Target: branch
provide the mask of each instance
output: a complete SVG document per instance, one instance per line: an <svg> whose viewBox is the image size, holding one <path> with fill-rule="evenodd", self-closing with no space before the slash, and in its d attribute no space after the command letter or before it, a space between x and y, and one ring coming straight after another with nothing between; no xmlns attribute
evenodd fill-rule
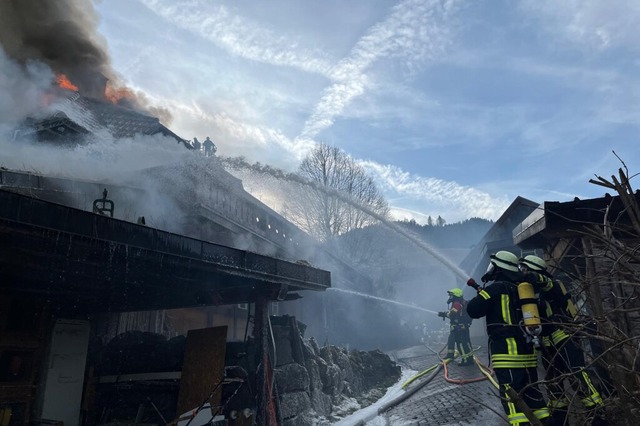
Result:
<svg viewBox="0 0 640 426"><path fill-rule="evenodd" d="M514 389L510 387L506 388L506 393L510 400L517 408L520 411L526 416L532 426L543 426L542 422L537 418L531 409Z"/></svg>

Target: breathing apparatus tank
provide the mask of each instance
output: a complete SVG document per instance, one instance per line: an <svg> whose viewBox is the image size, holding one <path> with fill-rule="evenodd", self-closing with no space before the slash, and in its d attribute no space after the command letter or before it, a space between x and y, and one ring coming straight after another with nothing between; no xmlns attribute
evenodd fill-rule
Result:
<svg viewBox="0 0 640 426"><path fill-rule="evenodd" d="M532 284L528 282L520 282L517 287L518 295L523 317L524 329L526 333L530 336L534 344L534 346L539 347L539 336L542 330L541 322L537 302Z"/></svg>

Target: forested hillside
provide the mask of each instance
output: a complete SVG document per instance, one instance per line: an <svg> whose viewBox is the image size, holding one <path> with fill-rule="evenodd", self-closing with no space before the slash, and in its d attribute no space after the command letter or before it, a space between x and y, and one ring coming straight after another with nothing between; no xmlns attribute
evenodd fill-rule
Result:
<svg viewBox="0 0 640 426"><path fill-rule="evenodd" d="M494 223L485 219L477 218L472 218L461 222L450 224L436 225L421 225L413 221L403 221L395 222L399 225L406 228L432 245L439 248L469 248L478 243Z"/></svg>

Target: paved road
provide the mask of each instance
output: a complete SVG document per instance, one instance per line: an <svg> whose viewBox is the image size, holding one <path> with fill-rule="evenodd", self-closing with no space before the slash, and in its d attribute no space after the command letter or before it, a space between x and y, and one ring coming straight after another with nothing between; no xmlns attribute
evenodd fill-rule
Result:
<svg viewBox="0 0 640 426"><path fill-rule="evenodd" d="M389 425L399 426L410 425L436 425L440 426L451 425L508 425L495 387L487 380L462 384L452 383L446 379L442 368L428 383L423 386L407 399L388 410L385 415ZM432 349L425 346L416 346L411 348L395 351L390 354L398 363L417 371L423 371L439 362L439 358ZM448 367L448 380L467 380L484 376L477 366L463 367L450 363ZM481 348L475 353L483 364L487 364L487 352ZM409 386L421 385L421 381L416 381ZM427 380L431 374L426 374L421 380ZM436 350L441 348L432 348Z"/></svg>

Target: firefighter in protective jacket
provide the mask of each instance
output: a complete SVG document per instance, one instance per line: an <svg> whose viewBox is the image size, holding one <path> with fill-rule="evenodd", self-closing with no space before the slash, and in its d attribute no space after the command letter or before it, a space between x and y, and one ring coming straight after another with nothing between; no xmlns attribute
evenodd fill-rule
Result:
<svg viewBox="0 0 640 426"><path fill-rule="evenodd" d="M490 361L500 388L502 404L511 425L524 425L529 423L525 413L517 408L513 400L509 397L510 389L516 392L532 411L535 417L545 425L549 416L549 411L542 393L537 385L537 356L531 338L526 334L517 285L521 282L523 277L518 268L518 257L507 251L500 251L490 256L490 262L482 282L492 282L482 289L472 278L466 283L478 290L478 295L467 303L467 311L472 318L486 317L486 325L489 338Z"/></svg>
<svg viewBox="0 0 640 426"><path fill-rule="evenodd" d="M450 322L450 332L447 345L447 354L444 360L453 360L456 346L461 356L460 366L468 366L473 365L473 356L469 330L472 320L466 311L466 302L463 297L463 290L459 288L453 288L447 292L449 297L447 303L451 305L449 311L445 312L439 312L438 315L444 318L449 318Z"/></svg>
<svg viewBox="0 0 640 426"><path fill-rule="evenodd" d="M519 267L529 281L535 284L540 295L540 312L543 322L542 341L543 345L542 356L543 365L545 369L552 425L565 425L568 409L572 404L570 396L577 395L580 399L582 404L590 413L593 418L591 424L600 426L609 424L604 417L603 401L601 395L592 382L585 368L585 358L579 342L572 332L572 324L577 314L571 295L561 281L553 278L547 270L545 261L538 256L529 255L519 259ZM566 392L564 384L566 379L574 392Z"/></svg>

